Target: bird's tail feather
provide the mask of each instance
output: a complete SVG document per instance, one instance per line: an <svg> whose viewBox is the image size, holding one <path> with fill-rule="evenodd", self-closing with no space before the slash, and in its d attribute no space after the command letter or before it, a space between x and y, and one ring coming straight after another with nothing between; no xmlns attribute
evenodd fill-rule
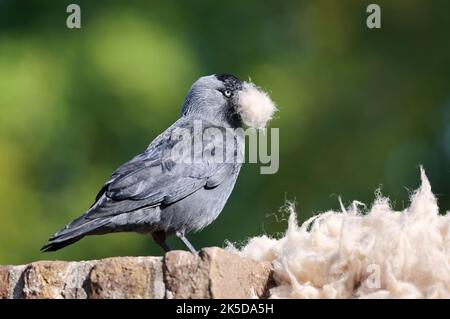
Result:
<svg viewBox="0 0 450 319"><path fill-rule="evenodd" d="M60 240L58 239L54 240L50 239L47 244L44 245L41 249L41 251L46 252L55 251L74 243L78 241L84 237L85 236L77 236L79 237L75 237L64 240Z"/></svg>
<svg viewBox="0 0 450 319"><path fill-rule="evenodd" d="M55 251L74 243L78 241L87 235L93 234L102 226L109 222L109 219L95 219L91 220L81 217L68 225L64 228L53 235L48 241L40 250L46 252L51 251Z"/></svg>

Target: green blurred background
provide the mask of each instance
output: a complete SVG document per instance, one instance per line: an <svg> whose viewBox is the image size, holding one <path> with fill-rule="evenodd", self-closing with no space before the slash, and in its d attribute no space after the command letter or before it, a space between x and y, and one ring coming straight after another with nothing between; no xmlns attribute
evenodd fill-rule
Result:
<svg viewBox="0 0 450 319"><path fill-rule="evenodd" d="M448 1L376 1L382 8L382 30L370 30L365 26L367 1L177 1L16 1L0 0L0 264L24 263L40 259L89 259L109 256L162 254L149 237L133 234L118 234L87 238L59 252L43 254L38 251L49 236L88 208L98 190L116 167L144 149L153 138L177 119L183 99L192 82L202 75L217 73L232 73L244 79L249 78L269 91L281 110L271 125L280 128L280 171L275 175L260 175L258 164L245 164L234 191L220 217L201 233L189 236L195 246L223 246L226 239L236 243L261 233L275 234L284 230L287 223L278 220L278 210L287 199L296 200L300 221L320 211L339 208L337 195L342 195L345 205L356 199L371 204L375 188L382 186L382 192L392 198L395 209L407 208L410 192L419 185L418 164L424 164L443 213L450 209L450 25ZM82 13L82 29L66 28L66 6L72 2L79 3ZM178 248L182 246L172 239L169 243Z"/></svg>

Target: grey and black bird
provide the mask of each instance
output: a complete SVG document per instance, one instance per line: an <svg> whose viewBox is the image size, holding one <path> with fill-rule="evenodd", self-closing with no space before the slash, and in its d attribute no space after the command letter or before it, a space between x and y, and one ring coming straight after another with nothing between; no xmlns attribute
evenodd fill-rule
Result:
<svg viewBox="0 0 450 319"><path fill-rule="evenodd" d="M153 239L166 251L171 250L166 243L166 237L175 234L191 252L196 251L185 236L188 232L201 230L215 220L222 210L233 189L242 164L243 141L242 126L258 128L265 127L276 108L266 93L252 83L239 80L236 76L222 74L201 77L191 87L183 104L180 118L172 125L152 141L146 150L121 166L114 172L98 193L92 206L82 215L54 234L41 250L46 251L54 251L76 242L88 235L97 235L118 232L134 232L152 235Z"/></svg>

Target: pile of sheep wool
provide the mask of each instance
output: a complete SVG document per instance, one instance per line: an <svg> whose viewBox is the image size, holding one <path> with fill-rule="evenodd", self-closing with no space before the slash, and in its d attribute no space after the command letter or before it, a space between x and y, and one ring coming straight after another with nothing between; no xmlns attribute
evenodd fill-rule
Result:
<svg viewBox="0 0 450 319"><path fill-rule="evenodd" d="M276 286L270 290L270 298L450 298L450 212L440 216L436 198L432 193L430 184L422 168L421 171L421 187L412 194L410 206L402 211L393 211L387 198L378 193L372 207L363 213L359 211L360 203L356 202L348 209L342 207L340 212L330 211L314 216L299 226L293 207L291 210L286 233L280 240L264 236L251 238L239 252L234 246L229 247L244 256L261 261L269 261L273 264Z"/></svg>

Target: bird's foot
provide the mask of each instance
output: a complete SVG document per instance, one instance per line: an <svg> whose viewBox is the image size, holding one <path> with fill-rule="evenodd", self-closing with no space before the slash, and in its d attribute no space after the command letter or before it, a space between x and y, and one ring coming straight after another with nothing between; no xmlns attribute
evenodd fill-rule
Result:
<svg viewBox="0 0 450 319"><path fill-rule="evenodd" d="M175 234L183 243L189 250L189 251L198 256L198 252L185 236L183 231L177 231Z"/></svg>
<svg viewBox="0 0 450 319"><path fill-rule="evenodd" d="M165 242L166 238L166 236L165 232L159 231L157 232L152 233L152 236L156 243L166 252L172 251L171 250L171 249L167 243Z"/></svg>

